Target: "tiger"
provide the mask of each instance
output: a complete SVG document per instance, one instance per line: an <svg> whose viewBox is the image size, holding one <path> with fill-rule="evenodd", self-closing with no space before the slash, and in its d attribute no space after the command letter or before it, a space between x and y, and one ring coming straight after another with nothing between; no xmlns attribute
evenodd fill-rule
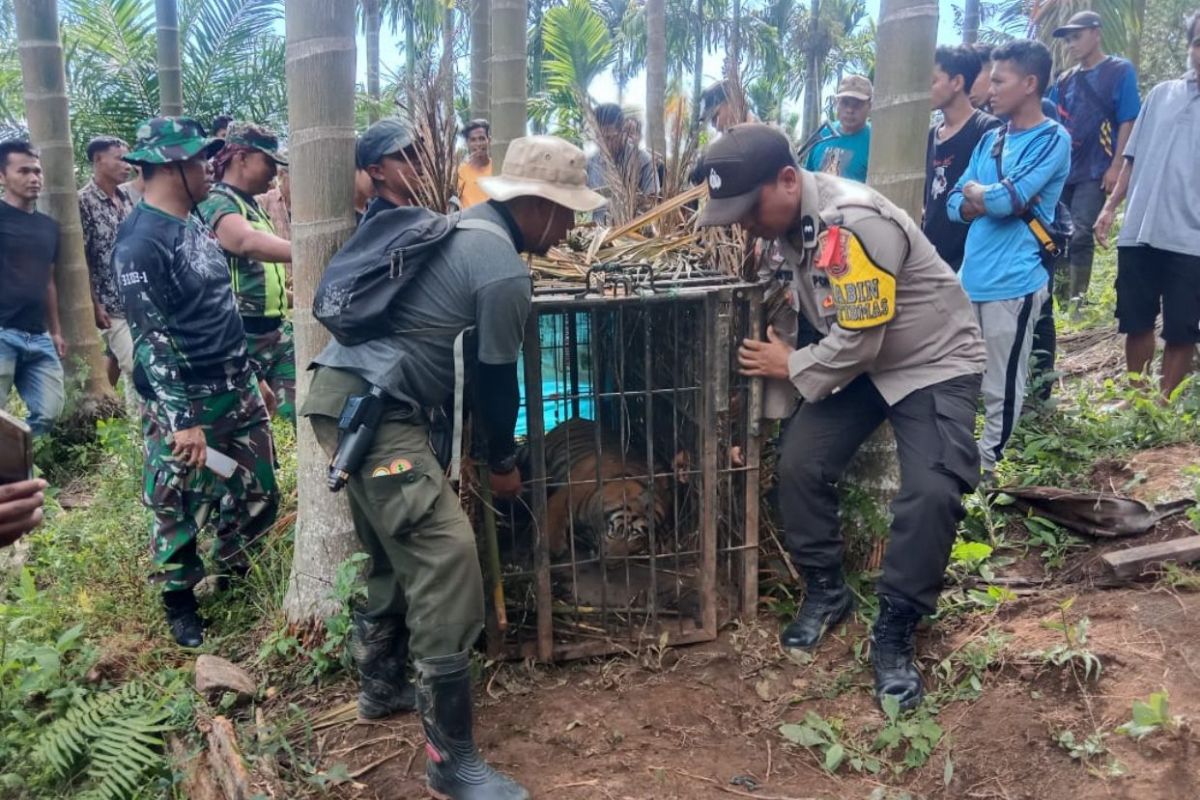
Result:
<svg viewBox="0 0 1200 800"><path fill-rule="evenodd" d="M547 502L547 534L551 555L560 556L568 551L568 534L573 530L577 548L599 555L603 538L605 555L616 557L636 556L648 552L652 519L656 536L665 535L672 482L666 474L654 478L654 491L650 489L649 469L644 460L627 453L623 459L621 445L610 435L601 432L600 476L602 485L597 490L596 422L581 418L573 418L553 428L545 437L546 476L551 487Z"/></svg>

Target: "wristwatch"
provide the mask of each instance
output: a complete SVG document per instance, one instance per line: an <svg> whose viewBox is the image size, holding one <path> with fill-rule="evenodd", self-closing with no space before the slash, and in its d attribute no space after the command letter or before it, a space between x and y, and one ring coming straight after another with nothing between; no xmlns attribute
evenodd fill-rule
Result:
<svg viewBox="0 0 1200 800"><path fill-rule="evenodd" d="M516 468L516 454L511 454L497 461L490 462L489 467L492 474L503 475L510 473Z"/></svg>

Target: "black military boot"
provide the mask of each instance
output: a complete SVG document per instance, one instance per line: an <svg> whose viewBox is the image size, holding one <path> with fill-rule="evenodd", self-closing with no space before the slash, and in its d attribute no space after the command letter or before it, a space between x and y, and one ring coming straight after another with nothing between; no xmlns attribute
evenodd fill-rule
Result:
<svg viewBox="0 0 1200 800"><path fill-rule="evenodd" d="M417 661L418 681L418 704L427 741L426 748L427 756L426 775L429 791L440 800L528 800L530 795L521 785L495 770L482 759L474 742L468 651Z"/></svg>
<svg viewBox="0 0 1200 800"><path fill-rule="evenodd" d="M872 644L871 657L875 672L875 688L877 700L881 703L885 696L893 696L899 701L901 710L909 710L919 705L923 698L922 679L914 663L914 636L921 614L907 603L896 598L880 595L880 610L871 635Z"/></svg>
<svg viewBox="0 0 1200 800"><path fill-rule="evenodd" d="M163 592L163 601L167 619L173 638L181 647L194 648L199 647L203 642L203 622L198 613L198 604L193 590L189 589Z"/></svg>
<svg viewBox="0 0 1200 800"><path fill-rule="evenodd" d="M413 711L416 707L416 690L407 677L408 632L401 618L373 619L358 611L353 611L352 619L351 651L360 673L360 693L358 699L358 712L365 719L378 719L403 711Z"/></svg>
<svg viewBox="0 0 1200 800"><path fill-rule="evenodd" d="M780 636L781 645L786 649L798 648L807 650L816 647L828 628L846 619L855 607L854 598L846 585L840 568L828 569L804 568L806 586L804 601L794 621L784 628Z"/></svg>

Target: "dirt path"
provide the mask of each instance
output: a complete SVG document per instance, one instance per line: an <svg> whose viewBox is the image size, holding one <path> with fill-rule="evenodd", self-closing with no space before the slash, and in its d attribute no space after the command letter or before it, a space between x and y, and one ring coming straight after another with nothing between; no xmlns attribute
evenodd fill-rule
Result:
<svg viewBox="0 0 1200 800"><path fill-rule="evenodd" d="M1165 688L1171 697L1171 715L1200 720L1200 640L1194 635L1200 595L1133 588L1080 593L1068 617L1090 619L1087 648L1101 660L1102 673L1082 694L1069 670L1045 665L1029 652L1052 648L1063 636L1043 624L1059 619L1058 602L1072 594L1066 589L1004 605L994 617L967 616L934 626L921 635L924 674L938 687L938 663L972 646L990 628L1003 644L982 674L983 690L978 699L946 702L937 718L947 735L925 766L897 775L826 774L815 752L789 744L777 733L780 723L800 721L811 710L845 731L848 740L869 743L884 720L869 695L870 670L853 655L867 634L861 623L839 630L808 666L791 662L774 646L774 623L765 617L757 627L728 630L713 644L667 652L658 664L627 659L546 668L509 664L489 667L479 716L480 742L495 764L519 777L537 797L675 800L736 797L835 798L984 798L1041 800L1045 798L1142 798L1192 800L1200 796L1200 766L1191 760L1199 741L1186 724L1175 732L1154 734L1139 744L1116 732L1102 739L1106 752L1085 764L1073 758L1051 737L1069 729L1080 742L1097 729L1109 731L1129 719L1132 702ZM321 741L325 769L342 760L351 774L393 752L398 754L358 778L360 786L339 789L346 797L422 798L420 735L414 718L396 718L384 724L344 726ZM950 784L944 785L946 757L954 763Z"/></svg>

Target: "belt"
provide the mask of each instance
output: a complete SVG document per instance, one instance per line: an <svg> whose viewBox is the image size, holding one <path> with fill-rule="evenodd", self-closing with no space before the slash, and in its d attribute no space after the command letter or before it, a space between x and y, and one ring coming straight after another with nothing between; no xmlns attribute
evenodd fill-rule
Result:
<svg viewBox="0 0 1200 800"><path fill-rule="evenodd" d="M243 326L246 332L252 334L263 334L275 331L281 327L283 322L283 317L243 317Z"/></svg>

